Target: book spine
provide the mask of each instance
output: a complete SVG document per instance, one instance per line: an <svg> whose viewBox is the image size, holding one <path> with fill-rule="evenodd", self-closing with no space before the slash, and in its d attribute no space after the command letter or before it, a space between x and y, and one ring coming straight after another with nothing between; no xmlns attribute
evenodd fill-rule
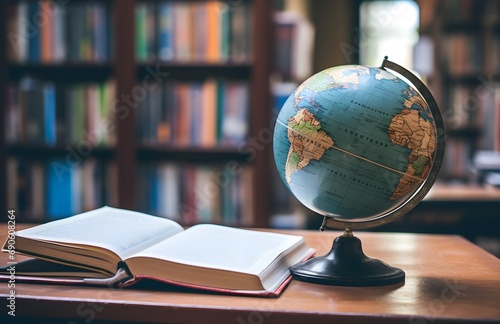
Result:
<svg viewBox="0 0 500 324"><path fill-rule="evenodd" d="M52 146L56 144L56 99L55 86L52 84L48 84L44 86L43 90L44 104L43 108L44 112L44 137L46 145Z"/></svg>
<svg viewBox="0 0 500 324"><path fill-rule="evenodd" d="M21 48L25 46L26 39L22 33L22 24L20 23L21 17L21 4L20 4L5 7L7 11L5 17L7 18L6 27L6 35L7 43L6 41L7 59L11 62L22 62L21 53Z"/></svg>
<svg viewBox="0 0 500 324"><path fill-rule="evenodd" d="M248 89L246 84L241 82L231 81L232 82L227 82L223 108L222 133L222 143L230 145L238 145L244 140L247 134L248 120L248 105L249 101L248 94Z"/></svg>
<svg viewBox="0 0 500 324"><path fill-rule="evenodd" d="M42 63L48 63L52 61L53 55L53 50L52 52L53 44L53 35L54 31L53 26L53 18L54 14L53 5L50 0L41 0L40 3L38 17L42 18L43 16L43 21L40 22L40 58Z"/></svg>
<svg viewBox="0 0 500 324"><path fill-rule="evenodd" d="M220 43L219 54L219 61L226 61L230 59L231 34L231 11L229 6L221 6L220 9L219 19L220 33L220 38L219 45Z"/></svg>
<svg viewBox="0 0 500 324"><path fill-rule="evenodd" d="M201 134L201 139L200 144L204 147L212 147L216 145L217 137L216 133L217 121L217 104L216 81L213 79L206 80L202 86L202 101L203 105L202 110L200 116L201 126L200 124Z"/></svg>
<svg viewBox="0 0 500 324"><path fill-rule="evenodd" d="M220 50L220 38L221 34L219 14L219 4L214 2L210 2L206 4L206 31L207 37L206 58L207 62L216 62L219 60Z"/></svg>
<svg viewBox="0 0 500 324"><path fill-rule="evenodd" d="M163 2L159 4L158 35L158 58L163 61L169 61L174 59L173 36L173 26L172 3L170 2Z"/></svg>
<svg viewBox="0 0 500 324"><path fill-rule="evenodd" d="M72 188L71 183L72 173L72 169L68 166L64 160L53 160L47 164L46 169L47 178L45 193L46 191L46 197L45 199L47 203L46 208L47 208L46 213L49 220L59 219L73 215L72 202Z"/></svg>
<svg viewBox="0 0 500 324"><path fill-rule="evenodd" d="M202 106L204 104L201 99L201 83L195 82L190 84L189 94L190 102L190 131L191 129L189 145L200 146L202 139L202 126L208 122L200 118L204 110Z"/></svg>
<svg viewBox="0 0 500 324"><path fill-rule="evenodd" d="M160 186L159 170L156 168L149 170L152 171L148 174L149 178L149 187L150 185L149 194L149 208L152 214L157 215L159 215L160 212L159 195L161 191Z"/></svg>
<svg viewBox="0 0 500 324"><path fill-rule="evenodd" d="M38 27L34 27L28 39L29 44L28 47L28 57L30 62L40 62L40 31ZM39 12L39 3L28 3L28 7L26 21L32 26L37 26L37 24L33 24L33 17L37 16Z"/></svg>
<svg viewBox="0 0 500 324"><path fill-rule="evenodd" d="M181 61L187 61L191 60L191 51L192 53L191 45L192 25L191 23L190 4L181 2L174 3L174 15L175 47L175 54L176 60Z"/></svg>
<svg viewBox="0 0 500 324"><path fill-rule="evenodd" d="M212 165L208 164L202 165L181 165L170 162L159 164L147 164L139 166L138 181L138 209L144 212L173 219L185 225L192 225L198 223L223 223L229 225L252 225L253 217L251 202L248 198L252 196L251 175L251 170L245 167L241 167L241 172L236 173L228 172L224 165Z"/></svg>
<svg viewBox="0 0 500 324"><path fill-rule="evenodd" d="M180 184L179 169L176 165L172 164L168 164L163 167L162 185L164 188L164 195L160 196L160 201L164 201L164 206L163 208L164 212L163 216L176 220L179 220L180 196Z"/></svg>
<svg viewBox="0 0 500 324"><path fill-rule="evenodd" d="M6 125L6 131L5 135L7 143L15 143L20 141L21 137L21 112L19 92L19 88L14 85L9 85L7 89Z"/></svg>
<svg viewBox="0 0 500 324"><path fill-rule="evenodd" d="M146 32L146 22L147 8L145 3L138 3L135 13L136 23L135 31L136 49L136 60L140 62L146 61L147 57L147 48L146 39L147 41Z"/></svg>
<svg viewBox="0 0 500 324"><path fill-rule="evenodd" d="M93 32L94 46L93 50L94 54L92 59L97 62L104 62L107 58L107 45L108 27L106 13L106 6L103 2L94 4L93 13L94 17L93 22Z"/></svg>
<svg viewBox="0 0 500 324"><path fill-rule="evenodd" d="M136 24L136 60L143 61L157 58L161 61L168 61L175 60L179 62L207 62L211 63L224 62L230 59L239 62L247 61L250 57L251 49L251 25L252 6L246 2L234 7L214 1L200 2L162 1L158 3L138 3L135 8Z"/></svg>

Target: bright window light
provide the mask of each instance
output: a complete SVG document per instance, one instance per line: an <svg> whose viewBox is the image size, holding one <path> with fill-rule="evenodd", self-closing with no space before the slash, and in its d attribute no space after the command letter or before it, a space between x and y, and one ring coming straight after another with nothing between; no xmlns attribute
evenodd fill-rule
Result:
<svg viewBox="0 0 500 324"><path fill-rule="evenodd" d="M371 66L380 66L384 57L389 55L389 59L409 69L413 69L413 48L418 40L419 16L419 6L413 1L366 1L361 4L360 9L360 64Z"/></svg>

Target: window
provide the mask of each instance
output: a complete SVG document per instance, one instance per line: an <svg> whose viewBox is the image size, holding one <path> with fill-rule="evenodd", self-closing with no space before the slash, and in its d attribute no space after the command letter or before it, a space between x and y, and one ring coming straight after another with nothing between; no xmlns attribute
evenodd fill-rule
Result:
<svg viewBox="0 0 500 324"><path fill-rule="evenodd" d="M371 66L380 66L384 57L389 55L389 59L409 69L413 69L413 47L418 42L419 12L419 7L414 1L404 0L396 1L364 1L360 6L360 64Z"/></svg>

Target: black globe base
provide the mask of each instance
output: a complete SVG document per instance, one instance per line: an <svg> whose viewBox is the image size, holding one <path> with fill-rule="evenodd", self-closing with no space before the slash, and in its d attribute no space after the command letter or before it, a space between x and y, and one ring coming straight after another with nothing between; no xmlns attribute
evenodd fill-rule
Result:
<svg viewBox="0 0 500 324"><path fill-rule="evenodd" d="M403 270L390 266L379 260L368 257L363 253L361 242L357 237L353 236L351 231L347 230L342 236L335 238L332 248L329 253L323 256L317 257L290 267L290 271L294 279L317 284L343 286L377 286L395 284L405 281L405 274Z"/></svg>

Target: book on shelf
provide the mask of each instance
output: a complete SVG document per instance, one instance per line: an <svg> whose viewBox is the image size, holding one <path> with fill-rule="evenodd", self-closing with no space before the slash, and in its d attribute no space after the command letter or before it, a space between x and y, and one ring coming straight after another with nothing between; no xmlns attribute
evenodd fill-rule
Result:
<svg viewBox="0 0 500 324"><path fill-rule="evenodd" d="M155 24L156 13L155 8L155 4L152 2L140 2L136 4L135 13L135 31L136 47L135 45L136 53L135 53L137 61L149 61L155 59L154 54L155 50L154 46Z"/></svg>
<svg viewBox="0 0 500 324"><path fill-rule="evenodd" d="M68 62L105 62L111 55L111 36L108 4L104 2L76 3L63 3L53 0L43 0L39 1L25 1L9 4L8 27L7 35L8 41L8 53L10 61L23 63L25 62L46 64Z"/></svg>
<svg viewBox="0 0 500 324"><path fill-rule="evenodd" d="M114 99L115 87L113 80L97 83L90 82L86 83L65 84L58 82L41 81L30 77L25 77L20 80L19 84L11 84L8 88L7 119L13 123L7 123L6 132L7 141L12 144L43 144L49 146L60 144L82 144L94 146L104 145L109 146L113 145L115 140L114 119L112 112L112 103Z"/></svg>
<svg viewBox="0 0 500 324"><path fill-rule="evenodd" d="M476 21L482 18L487 14L491 14L495 15L498 9L498 5L495 5L496 1L486 1L464 0L446 0L441 2L442 10L444 17L445 21L451 23L466 23L472 21Z"/></svg>
<svg viewBox="0 0 500 324"><path fill-rule="evenodd" d="M151 90L149 95L139 102L137 124L137 136L140 142L147 144L170 144L182 146L214 147L217 145L236 146L244 141L248 133L249 95L249 86L247 82L239 80L228 80L209 78L202 81L170 81L163 85Z"/></svg>
<svg viewBox="0 0 500 324"><path fill-rule="evenodd" d="M443 54L444 58L447 63L447 69L449 74L454 77L461 76L475 76L483 71L481 70L484 60L484 46L481 34L472 32L462 32L460 33L452 33L447 35L443 42L444 48Z"/></svg>
<svg viewBox="0 0 500 324"><path fill-rule="evenodd" d="M499 83L491 83L486 86L478 83L473 85L457 84L449 86L447 95L449 104L443 115L445 123L448 129L454 131L460 135L465 135L469 132L475 132L478 136L470 136L462 142L468 141L474 143L474 148L482 150L500 150L500 88Z"/></svg>
<svg viewBox="0 0 500 324"><path fill-rule="evenodd" d="M238 165L233 161L225 164L207 164L197 165L193 164L159 163L144 163L139 166L138 177L138 207L140 211L157 215L175 220L184 225L190 225L198 223L211 223L244 226L251 226L254 222L251 201L252 196L251 179L252 173L251 168Z"/></svg>
<svg viewBox="0 0 500 324"><path fill-rule="evenodd" d="M301 82L306 79L312 74L314 38L315 31L313 26L309 21L298 14L290 11L284 11L274 13L275 52L274 53L275 73L284 81L292 81Z"/></svg>
<svg viewBox="0 0 500 324"><path fill-rule="evenodd" d="M140 62L146 62L154 60L164 61L217 63L230 61L235 62L247 62L251 57L251 19L252 7L251 3L245 1L231 7L227 4L219 1L186 2L180 1L163 1L159 2L138 2L135 9L136 59Z"/></svg>
<svg viewBox="0 0 500 324"><path fill-rule="evenodd" d="M46 185L47 189L46 196L46 208L48 217L55 219L67 217L71 215L76 211L81 211L81 200L77 198L82 195L81 190L81 168L75 168L69 167L63 159L61 160L54 160L47 164L46 179Z"/></svg>
<svg viewBox="0 0 500 324"><path fill-rule="evenodd" d="M7 192L7 203L10 208L19 211L20 215L19 221L26 222L41 222L68 217L74 214L93 209L104 204L116 204L116 166L111 163L103 163L93 158L87 158L79 162L75 157L67 155L68 159L64 158L43 160L16 158L11 157L7 159L7 181L9 185Z"/></svg>
<svg viewBox="0 0 500 324"><path fill-rule="evenodd" d="M36 258L16 265L16 282L23 281L104 285L131 286L141 280L146 279L203 290L233 294L264 296L279 296L291 278L289 270L290 266L312 256L314 250L306 246L304 239L300 236L206 224L197 225L184 230L182 226L171 220L141 213L106 206L98 209L61 220L51 222L16 232L16 252ZM3 280L10 277L4 273L9 267L3 267ZM9 253L6 241L3 250ZM49 270L45 272L43 267L48 265Z"/></svg>
<svg viewBox="0 0 500 324"><path fill-rule="evenodd" d="M456 178L460 179L467 178L470 171L471 165L471 145L472 145L471 141L462 138L452 137L448 137L446 144L446 148L444 162L442 170L442 174L452 178Z"/></svg>
<svg viewBox="0 0 500 324"><path fill-rule="evenodd" d="M492 109L491 104L491 98L487 98L493 95L492 93L479 93L477 85L456 84L448 86L448 100L449 104L445 113L447 125L452 129L468 129L466 128L477 129L489 121L485 119L485 115Z"/></svg>

